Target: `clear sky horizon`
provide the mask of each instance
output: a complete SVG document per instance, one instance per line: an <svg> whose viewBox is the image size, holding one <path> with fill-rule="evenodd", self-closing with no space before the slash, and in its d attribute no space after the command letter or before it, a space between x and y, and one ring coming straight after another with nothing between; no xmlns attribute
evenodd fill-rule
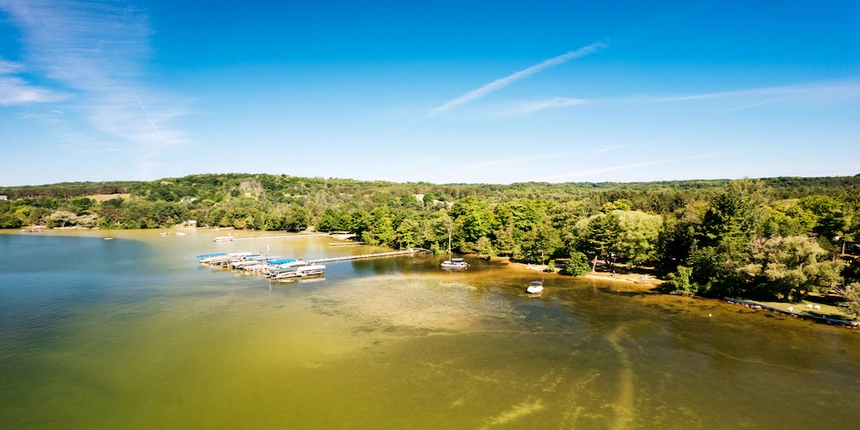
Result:
<svg viewBox="0 0 860 430"><path fill-rule="evenodd" d="M233 2L0 0L0 186L80 181L148 180L202 173L264 173L406 182L469 183L641 181L789 176L843 176L860 174L860 1L653 1L561 2L519 1L465 2Z"/></svg>

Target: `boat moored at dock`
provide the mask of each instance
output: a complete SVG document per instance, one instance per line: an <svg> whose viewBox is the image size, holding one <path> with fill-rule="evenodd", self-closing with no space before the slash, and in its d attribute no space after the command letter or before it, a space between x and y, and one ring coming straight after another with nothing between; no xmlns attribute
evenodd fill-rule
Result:
<svg viewBox="0 0 860 430"><path fill-rule="evenodd" d="M290 282L295 281L301 278L324 276L325 265L309 263L304 265L285 267L278 271L273 273L269 277L272 281L285 282Z"/></svg>
<svg viewBox="0 0 860 430"><path fill-rule="evenodd" d="M261 257L263 261L265 258L261 252L239 252L241 253L222 254L205 257L200 259L200 263L203 264L218 266L225 266L244 261L252 261Z"/></svg>
<svg viewBox="0 0 860 430"><path fill-rule="evenodd" d="M284 259L278 256L269 256L259 252L218 253L202 254L195 257L204 265L221 267L231 270L241 271L255 275L263 275L273 281L284 282L290 282L308 279L323 280L326 266L321 263L334 263L376 258L393 257L426 253L430 251L418 248L412 248L404 250L380 253L323 258L311 260L297 259ZM461 264L467 267L468 263L462 262ZM461 261L463 259L453 259Z"/></svg>

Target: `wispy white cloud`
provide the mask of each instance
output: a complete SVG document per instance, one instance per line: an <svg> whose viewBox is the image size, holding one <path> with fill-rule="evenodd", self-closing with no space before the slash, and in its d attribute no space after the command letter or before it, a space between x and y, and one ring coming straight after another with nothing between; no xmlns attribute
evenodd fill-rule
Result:
<svg viewBox="0 0 860 430"><path fill-rule="evenodd" d="M711 158L729 154L710 154L706 155L686 157L674 159L655 160L621 165L611 166L595 169L591 169L566 173L549 177L544 179L548 181L557 181L577 177L590 176L600 174L649 166L701 159Z"/></svg>
<svg viewBox="0 0 860 430"><path fill-rule="evenodd" d="M548 109L581 105L595 102L589 100L573 98L564 98L554 97L554 98L527 103L505 112L503 113L514 114L524 114L538 111Z"/></svg>
<svg viewBox="0 0 860 430"><path fill-rule="evenodd" d="M65 96L46 89L33 86L29 84L22 79L14 76L0 76L0 105L4 105L21 104L39 102L52 102L62 100Z"/></svg>
<svg viewBox="0 0 860 430"><path fill-rule="evenodd" d="M627 145L613 145L606 147L595 150L594 150L590 153L602 153L612 151L623 148L629 146Z"/></svg>
<svg viewBox="0 0 860 430"><path fill-rule="evenodd" d="M767 151L772 151L774 148L758 148L745 150L716 153L670 159L654 160L613 166L609 166L600 168L571 172L543 178L542 181L558 181L578 177L590 176L623 170L633 169L650 166L705 159L728 156L736 156L742 154Z"/></svg>
<svg viewBox="0 0 860 430"><path fill-rule="evenodd" d="M787 86L767 87L728 91L674 96L650 97L644 97L630 100L636 100L660 102L671 102L697 100L725 98L756 97L774 97L803 96L804 99L816 99L829 100L860 97L860 83L854 82L816 82L804 84Z"/></svg>
<svg viewBox="0 0 860 430"><path fill-rule="evenodd" d="M711 113L710 115L715 115L729 112L739 110L770 103L775 102L784 98L784 97L774 99L755 103L754 103L741 106L723 110Z"/></svg>
<svg viewBox="0 0 860 430"><path fill-rule="evenodd" d="M503 165L519 163L529 161L553 158L557 158L568 154L570 153L556 153L554 154L527 156L493 160L468 164L461 166L468 168L484 168L499 165Z"/></svg>
<svg viewBox="0 0 860 430"><path fill-rule="evenodd" d="M0 75L5 75L14 73L18 72L21 68L20 64L15 63L7 61L1 58L0 59Z"/></svg>
<svg viewBox="0 0 860 430"><path fill-rule="evenodd" d="M65 94L60 94L45 88L40 88L29 83L20 77L13 75L21 72L23 68L21 64L7 61L0 57L0 105L6 105L57 101L65 98Z"/></svg>
<svg viewBox="0 0 860 430"><path fill-rule="evenodd" d="M654 160L651 161L604 167L604 168L584 170L557 175L546 178L546 180L555 181L577 177L587 176L616 171L642 167L653 165L671 163L679 160Z"/></svg>
<svg viewBox="0 0 860 430"><path fill-rule="evenodd" d="M2 0L0 6L21 29L25 63L28 68L42 73L47 78L75 92L75 106L83 109L90 124L97 130L115 136L117 143L136 143L143 156L139 162L141 176L147 176L149 167L156 165L152 160L172 146L189 142L182 132L171 127L165 122L171 117L183 114L182 103L174 96L156 91L144 84L144 67L151 54L149 39L152 33L147 15L140 10L117 1ZM136 97L137 93L144 96L150 106L149 113L142 112Z"/></svg>
<svg viewBox="0 0 860 430"><path fill-rule="evenodd" d="M587 99L554 97L550 99L526 102L517 107L500 112L502 114L523 114L532 113L548 109L589 104L604 103L666 103L721 99L743 99L768 97L770 99L712 113L712 115L738 110L779 101L808 102L830 102L842 100L860 98L860 82L820 82L793 86L768 87L731 91L665 96L640 96L617 98L607 98Z"/></svg>
<svg viewBox="0 0 860 430"><path fill-rule="evenodd" d="M76 89L88 91L101 91L113 89L117 84L127 84L133 79L139 77L141 63L151 54L147 39L151 35L146 16L133 8L111 1L101 2L39 0L5 0L1 5L21 28L24 35L24 45L28 61L46 72L49 77Z"/></svg>
<svg viewBox="0 0 860 430"><path fill-rule="evenodd" d="M505 77L501 78L467 93L438 107L432 109L421 119L426 119L452 109L458 106L466 104L484 97L489 94L505 87L515 82L529 77L539 72L552 67L563 64L571 60L585 56L607 47L604 43L598 42L550 59Z"/></svg>

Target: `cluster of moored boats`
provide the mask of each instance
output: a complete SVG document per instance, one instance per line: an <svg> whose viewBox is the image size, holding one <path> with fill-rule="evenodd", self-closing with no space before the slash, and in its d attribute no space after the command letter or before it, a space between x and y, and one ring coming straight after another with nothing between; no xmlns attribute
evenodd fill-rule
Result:
<svg viewBox="0 0 860 430"><path fill-rule="evenodd" d="M197 255L199 262L204 265L213 266L265 276L272 281L281 282L293 282L301 280L324 280L325 265L300 259L284 259L280 257L264 255L260 252L241 252L237 253L217 253ZM451 258L440 265L443 269L464 270L470 265L461 258ZM544 288L543 281L532 281L526 287L526 293L533 297L540 297Z"/></svg>
<svg viewBox="0 0 860 430"><path fill-rule="evenodd" d="M268 256L258 252L242 252L238 253L219 253L198 255L197 257L201 264L222 267L233 270L244 271L255 274L263 275L273 281L284 282L292 282L307 278L320 278L324 276L325 265L299 259L283 259L279 257Z"/></svg>

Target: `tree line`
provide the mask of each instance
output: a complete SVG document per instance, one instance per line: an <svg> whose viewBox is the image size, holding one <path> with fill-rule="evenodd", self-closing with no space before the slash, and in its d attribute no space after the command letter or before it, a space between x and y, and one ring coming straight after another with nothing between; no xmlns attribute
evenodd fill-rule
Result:
<svg viewBox="0 0 860 430"><path fill-rule="evenodd" d="M857 263L850 263L860 225L860 176L828 178L780 178L639 183L517 183L512 185L403 183L267 175L265 174L196 175L145 182L59 184L34 187L7 187L0 190L12 199L0 202L0 229L31 225L137 229L169 227L193 218L200 225L245 229L300 231L309 229L356 232L364 243L400 248L421 247L440 252L473 253L486 258L501 256L524 262L543 263L565 260L570 275L592 270L598 264L654 267L668 278L667 291L687 295L756 297L800 300L811 292L860 294Z"/></svg>

